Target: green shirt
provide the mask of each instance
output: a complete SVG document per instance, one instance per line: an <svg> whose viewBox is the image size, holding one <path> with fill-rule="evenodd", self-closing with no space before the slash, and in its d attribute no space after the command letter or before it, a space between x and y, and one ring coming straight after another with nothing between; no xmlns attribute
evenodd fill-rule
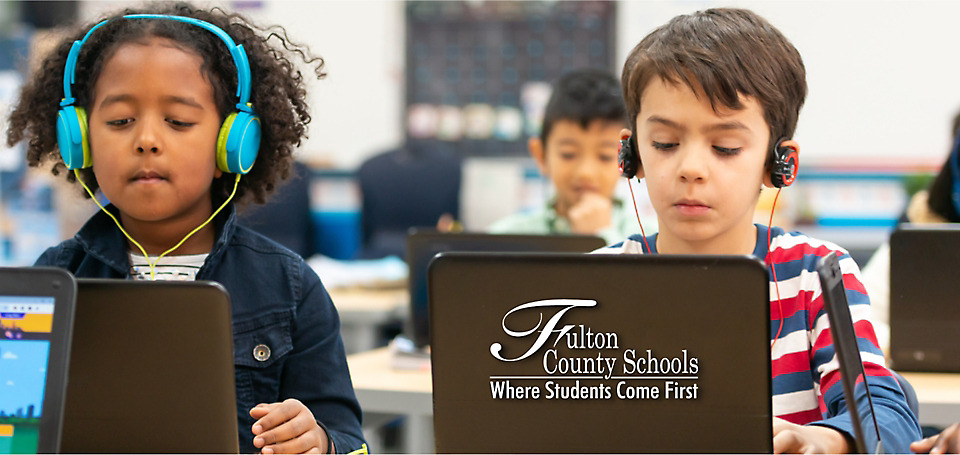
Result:
<svg viewBox="0 0 960 455"><path fill-rule="evenodd" d="M489 233L510 234L572 234L572 226L567 218L558 216L555 208L555 200L551 199L543 208L517 213L501 219L493 223L488 229ZM611 224L597 232L593 234L604 239L608 245L623 241L630 235L640 233L640 229L636 215L632 210L626 210L621 200L615 198L612 214ZM651 233L657 231L657 224L648 220L644 220L644 229Z"/></svg>

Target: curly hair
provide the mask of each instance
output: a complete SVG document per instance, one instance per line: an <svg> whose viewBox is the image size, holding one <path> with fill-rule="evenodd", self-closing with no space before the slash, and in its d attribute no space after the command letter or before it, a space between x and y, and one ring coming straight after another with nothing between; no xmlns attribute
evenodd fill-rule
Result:
<svg viewBox="0 0 960 455"><path fill-rule="evenodd" d="M306 135L307 125L310 121L303 76L288 56L295 54L312 68L318 80L324 76L322 59L311 55L305 47L291 42L283 28L278 26L264 28L253 24L243 16L216 8L206 11L185 3L157 3L115 14L86 41L77 59L73 92L77 106L89 109L96 82L105 64L122 45L155 37L169 39L185 50L203 58L201 72L212 85L216 104L221 122L236 108L237 68L225 44L211 32L191 24L168 20L129 20L121 17L130 14L160 14L190 17L208 22L224 30L248 55L252 81L251 102L261 122L262 135L259 152L252 170L239 181L234 201L241 205L251 200L262 204L280 179L288 179L293 159L292 152ZM53 161L52 173L57 176L65 169L56 140L56 121L63 90L64 69L72 44L83 37L96 23L91 23L68 34L44 60L28 83L23 86L8 123L7 142L10 147L26 139L28 164L35 167ZM213 181L210 194L215 203L223 202L234 188L234 176L226 173ZM100 187L91 168L80 170L83 180L93 192ZM66 172L66 179L71 182L77 181L73 172ZM278 40L283 49L271 45L270 40Z"/></svg>

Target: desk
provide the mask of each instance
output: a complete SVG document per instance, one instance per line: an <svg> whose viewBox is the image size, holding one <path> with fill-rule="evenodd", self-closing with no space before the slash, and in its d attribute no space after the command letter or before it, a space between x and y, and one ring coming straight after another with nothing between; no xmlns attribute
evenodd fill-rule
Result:
<svg viewBox="0 0 960 455"><path fill-rule="evenodd" d="M415 371L395 370L390 367L390 353L386 347L375 350L351 355L347 358L354 389L365 419L368 414L387 414L408 416L405 437L406 442L405 453L434 453L433 426L432 377L429 371Z"/></svg>
<svg viewBox="0 0 960 455"><path fill-rule="evenodd" d="M919 420L922 425L931 425L944 427L960 420L960 374L940 373L904 373L899 373L913 386L917 394L919 405Z"/></svg>
<svg viewBox="0 0 960 455"><path fill-rule="evenodd" d="M343 339L347 354L368 351L376 347L377 337L377 331L382 325L392 322L405 319L408 309L409 296L407 289L397 289L375 290L351 288L328 290L334 304L338 311L341 323L341 335Z"/></svg>
<svg viewBox="0 0 960 455"><path fill-rule="evenodd" d="M395 370L389 367L389 352L385 347L371 351L348 356L348 362L356 394L364 413L379 413L409 416L408 443L406 453L428 453L433 451L432 416L432 378L429 372ZM924 425L946 426L960 420L960 374L932 373L901 373L911 384L917 393L920 411L920 423Z"/></svg>

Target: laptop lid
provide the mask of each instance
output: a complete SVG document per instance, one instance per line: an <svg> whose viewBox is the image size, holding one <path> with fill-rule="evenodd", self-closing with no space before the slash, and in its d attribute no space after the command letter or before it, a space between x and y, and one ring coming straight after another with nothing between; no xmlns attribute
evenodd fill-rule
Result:
<svg viewBox="0 0 960 455"><path fill-rule="evenodd" d="M883 453L882 443L875 418L873 405L860 354L858 340L850 312L843 281L843 277L836 254L832 252L820 260L817 269L831 330L831 334L839 365L845 401L849 410L854 402L857 412L849 412L856 442L856 453Z"/></svg>
<svg viewBox="0 0 960 455"><path fill-rule="evenodd" d="M409 270L410 320L408 331L417 347L423 347L430 344L427 274L429 264L436 254L449 251L495 252L589 252L605 246L606 242L601 237L573 235L530 235L467 233L441 233L434 230L414 229L410 230L407 240L407 254L406 258Z"/></svg>
<svg viewBox="0 0 960 455"><path fill-rule="evenodd" d="M0 454L19 453L57 453L60 449L60 437L76 285L71 274L61 269L36 267L32 268L0 268Z"/></svg>
<svg viewBox="0 0 960 455"><path fill-rule="evenodd" d="M482 453L666 453L771 452L772 442L769 282L764 264L750 257L634 255L442 253L431 263L430 274L434 432L437 452Z"/></svg>
<svg viewBox="0 0 960 455"><path fill-rule="evenodd" d="M227 293L221 285L211 282L147 282L127 280L97 280L79 279L76 314L63 432L62 450L74 453L238 453L239 441L230 302Z"/></svg>
<svg viewBox="0 0 960 455"><path fill-rule="evenodd" d="M960 225L908 225L902 226L891 234L890 241L890 356L894 367L899 371L960 372L960 346L955 339L943 334L953 333L960 324L960 305L956 304L960 296L960 281L956 280L960 245Z"/></svg>

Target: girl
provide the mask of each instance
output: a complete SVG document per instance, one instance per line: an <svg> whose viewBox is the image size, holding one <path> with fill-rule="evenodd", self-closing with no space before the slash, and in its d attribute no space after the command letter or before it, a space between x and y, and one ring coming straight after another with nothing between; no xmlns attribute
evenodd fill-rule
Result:
<svg viewBox="0 0 960 455"><path fill-rule="evenodd" d="M267 34L241 16L217 10L203 11L186 4L158 4L139 10L128 10L87 26L59 44L22 91L10 119L7 140L11 145L28 140L27 155L31 167L52 161L54 175L68 168L66 179L83 185L90 196L97 189L112 203L90 219L75 237L47 250L35 264L60 266L80 277L152 279L197 279L219 281L231 294L233 317L240 451L269 453L348 452L363 447L359 409L349 376L335 308L316 274L296 254L236 223L234 205L252 200L262 204L278 178L288 177L294 147L299 145L310 119L302 79L284 49L298 53L322 77L323 62L276 34ZM275 38L282 47L270 45Z"/></svg>

